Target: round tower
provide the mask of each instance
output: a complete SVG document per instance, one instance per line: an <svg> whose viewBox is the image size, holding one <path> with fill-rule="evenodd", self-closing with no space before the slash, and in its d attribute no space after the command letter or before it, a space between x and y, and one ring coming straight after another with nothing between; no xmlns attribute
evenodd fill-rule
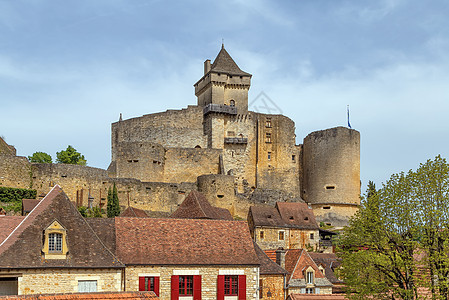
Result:
<svg viewBox="0 0 449 300"><path fill-rule="evenodd" d="M311 133L304 139L303 146L303 181L301 194L303 199L311 205L314 211L317 221L329 225L336 227L341 227L347 225L347 221L357 210L360 203L360 133L355 130L342 127L337 127Z"/></svg>

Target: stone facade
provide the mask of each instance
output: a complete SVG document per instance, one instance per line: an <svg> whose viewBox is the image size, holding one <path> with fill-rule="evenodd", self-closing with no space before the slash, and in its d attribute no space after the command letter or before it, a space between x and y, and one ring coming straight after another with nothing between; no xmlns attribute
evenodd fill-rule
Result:
<svg viewBox="0 0 449 300"><path fill-rule="evenodd" d="M217 299L217 281L218 275L246 275L246 299L258 299L259 268L255 267L243 267L221 266L211 267L197 266L188 266L184 267L180 266L127 266L125 277L126 290L136 291L139 290L139 276L155 276L160 278L160 299L171 299L171 275L201 275L202 300L213 300Z"/></svg>
<svg viewBox="0 0 449 300"><path fill-rule="evenodd" d="M305 230L274 227L276 228L262 227L256 227L253 233L253 237L256 243L263 249L277 249L281 247L285 249L305 249L316 250L319 246L319 230ZM283 239L280 238L282 234Z"/></svg>
<svg viewBox="0 0 449 300"><path fill-rule="evenodd" d="M284 292L285 279L283 275L260 275L260 284L259 282L260 290L260 299L273 300L281 300L285 299L284 295L285 291Z"/></svg>
<svg viewBox="0 0 449 300"><path fill-rule="evenodd" d="M64 293L74 293L78 292L78 281L82 280L97 281L97 292L117 292L122 291L121 269L36 269L18 270L10 269L7 273L1 272L2 276L8 276L8 274L20 275L18 278L18 295L35 294Z"/></svg>

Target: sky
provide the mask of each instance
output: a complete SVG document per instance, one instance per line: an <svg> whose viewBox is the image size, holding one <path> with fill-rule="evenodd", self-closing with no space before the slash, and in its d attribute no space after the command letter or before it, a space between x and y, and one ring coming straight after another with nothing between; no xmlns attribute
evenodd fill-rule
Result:
<svg viewBox="0 0 449 300"><path fill-rule="evenodd" d="M203 61L216 58L222 43L241 69L253 75L249 98L250 103L262 94L273 102L276 110L295 121L298 145L310 132L338 126L347 126L347 108L349 104L351 126L361 133L361 170L362 192L370 179L379 187L394 173L416 169L420 164L439 155L449 158L449 2L445 0L420 1L416 0L312 0L290 1L249 0L209 1L92 0L0 0L0 136L16 147L18 155L27 156L37 151L47 152L55 159L55 153L71 145L84 155L89 166L106 169L110 162L110 126L122 113L124 119L196 104L193 85L203 74Z"/></svg>

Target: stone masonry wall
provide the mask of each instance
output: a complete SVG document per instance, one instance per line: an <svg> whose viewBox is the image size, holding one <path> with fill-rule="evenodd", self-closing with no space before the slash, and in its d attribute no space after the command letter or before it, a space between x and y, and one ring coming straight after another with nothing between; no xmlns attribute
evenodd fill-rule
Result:
<svg viewBox="0 0 449 300"><path fill-rule="evenodd" d="M78 292L78 280L97 280L97 292L117 292L121 291L121 269L36 269L30 269L26 270L10 270L10 272L18 273L22 273L22 277L19 277L18 288L19 295L32 294L67 293L74 293Z"/></svg>
<svg viewBox="0 0 449 300"><path fill-rule="evenodd" d="M31 171L31 165L28 161L26 157L7 155L0 154L0 186L20 188L30 188L32 184Z"/></svg>
<svg viewBox="0 0 449 300"><path fill-rule="evenodd" d="M310 249L316 250L319 244L319 230L310 230L294 229L275 227L277 228L261 227L256 227L252 235L260 248L264 250L277 249L281 247L285 249ZM284 240L279 239L279 232L284 232ZM315 239L310 239L312 233L314 238ZM263 238L261 238L261 233L263 230Z"/></svg>
<svg viewBox="0 0 449 300"><path fill-rule="evenodd" d="M262 281L261 288L261 294L262 294L260 299L271 300L284 300L284 276L282 275L262 275L261 273L260 278L261 283ZM271 296L269 297L267 292L271 292Z"/></svg>
<svg viewBox="0 0 449 300"><path fill-rule="evenodd" d="M130 266L126 268L126 274L125 278L126 290L131 291L138 291L138 278L143 275L154 276L160 275L160 299L171 299L171 276L174 275L174 270L183 271L192 275L196 272L202 276L202 300L215 300L217 297L217 280L220 270L225 270L229 272L243 272L239 275L246 275L246 284L247 288L246 299L258 299L259 269L258 267L222 266L212 266L208 267L200 266L195 267L171 266Z"/></svg>

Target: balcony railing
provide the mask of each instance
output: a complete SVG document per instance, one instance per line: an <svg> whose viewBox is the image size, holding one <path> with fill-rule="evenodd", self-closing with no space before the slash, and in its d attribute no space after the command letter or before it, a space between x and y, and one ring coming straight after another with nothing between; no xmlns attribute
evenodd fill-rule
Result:
<svg viewBox="0 0 449 300"><path fill-rule="evenodd" d="M203 110L203 114L205 115L212 112L228 114L235 115L237 115L237 108L234 106L225 105L219 104L208 104Z"/></svg>
<svg viewBox="0 0 449 300"><path fill-rule="evenodd" d="M320 247L332 247L332 241L330 240L324 239L326 240L321 240L319 241Z"/></svg>
<svg viewBox="0 0 449 300"><path fill-rule="evenodd" d="M229 138L224 138L224 143L227 144L246 144L248 143L248 139L246 138L237 138L235 137L231 138L227 137Z"/></svg>

